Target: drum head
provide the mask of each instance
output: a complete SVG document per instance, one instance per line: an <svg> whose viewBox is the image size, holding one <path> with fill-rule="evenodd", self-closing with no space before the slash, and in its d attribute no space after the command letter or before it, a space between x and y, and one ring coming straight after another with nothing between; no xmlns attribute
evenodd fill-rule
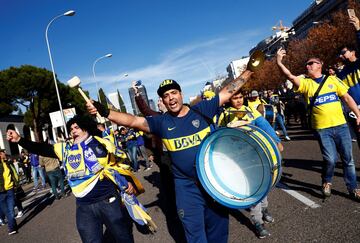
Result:
<svg viewBox="0 0 360 243"><path fill-rule="evenodd" d="M258 203L262 198L266 196L272 185L271 165L270 159L264 151L263 146L247 133L252 131L245 131L240 129L222 128L212 134L204 140L198 153L196 166L199 179L205 189L215 200L224 205L231 208L248 208L253 205Z"/></svg>

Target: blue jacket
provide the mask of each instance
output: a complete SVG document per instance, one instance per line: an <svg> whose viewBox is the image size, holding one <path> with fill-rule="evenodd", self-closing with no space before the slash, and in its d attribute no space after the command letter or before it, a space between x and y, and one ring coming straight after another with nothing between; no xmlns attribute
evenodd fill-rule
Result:
<svg viewBox="0 0 360 243"><path fill-rule="evenodd" d="M36 154L30 154L30 162L31 166L38 167L39 165L39 156Z"/></svg>

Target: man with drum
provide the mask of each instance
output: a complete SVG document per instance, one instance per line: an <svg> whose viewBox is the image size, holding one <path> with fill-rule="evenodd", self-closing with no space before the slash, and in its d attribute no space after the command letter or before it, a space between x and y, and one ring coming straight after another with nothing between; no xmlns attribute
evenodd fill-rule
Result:
<svg viewBox="0 0 360 243"><path fill-rule="evenodd" d="M283 151L283 147L279 138L270 124L257 110L250 107L244 105L244 97L242 93L238 91L230 98L230 102L225 104L225 109L220 115L217 122L220 126L235 127L239 127L250 123L260 128L270 135L271 137L276 143L278 147L279 151ZM252 223L254 224L256 233L259 238L264 238L270 236L269 232L264 226L264 222L269 223L275 222L268 210L268 201L266 196L259 203L255 205L250 208L250 218Z"/></svg>
<svg viewBox="0 0 360 243"><path fill-rule="evenodd" d="M160 137L170 154L172 161L172 166L174 177L177 209L184 228L186 237L188 242L217 242L215 243L227 242L228 238L228 226L229 222L227 209L217 203L208 195L207 195L197 179L195 164L197 151L201 142L211 130L209 121L217 114L218 108L228 101L233 94L242 87L250 77L253 72L245 71L241 76L231 82L225 87L212 100L204 100L190 108L190 107L183 104L183 96L180 86L176 81L169 79L163 81L160 85L157 91L158 95L162 98L168 112L162 115L144 118L125 113L116 112L108 109L96 102L87 104L88 111L94 115L98 112L103 116L118 124L139 129L145 132L150 132Z"/></svg>
<svg viewBox="0 0 360 243"><path fill-rule="evenodd" d="M360 112L354 100L348 93L348 87L344 83L334 76L327 76L322 74L322 69L323 63L319 58L313 57L308 59L306 63L307 73L308 77L298 76L293 75L289 69L281 62L286 54L284 49L280 48L277 53L277 63L281 70L296 87L299 92L304 94L312 106L311 119L311 126L319 143L325 165L322 175L322 190L324 197L329 197L331 194L332 178L334 174L335 164L337 160L337 153L339 153L343 164L344 178L350 196L355 200L360 200L360 189L357 189L357 181L355 167L352 152L352 143L350 133L342 109L340 97L357 116L356 122L358 127L360 124ZM315 101L312 101L315 95Z"/></svg>

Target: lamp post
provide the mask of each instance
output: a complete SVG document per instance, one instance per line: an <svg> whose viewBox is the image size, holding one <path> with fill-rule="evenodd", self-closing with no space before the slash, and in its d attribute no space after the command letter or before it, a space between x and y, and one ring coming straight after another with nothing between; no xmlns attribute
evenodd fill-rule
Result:
<svg viewBox="0 0 360 243"><path fill-rule="evenodd" d="M64 128L66 139L68 136L68 132L66 126L65 118L63 112L61 101L57 84L57 82L54 67L51 52L48 37L48 30L51 24L57 19L64 16L71 16L75 15L75 11L74 10L70 10L66 12L53 18L48 24L46 28L45 36L47 45L50 62L52 70L55 87L61 115L64 126Z"/></svg>
<svg viewBox="0 0 360 243"><path fill-rule="evenodd" d="M100 104L101 102L100 94L99 92L97 78L96 80L95 67L96 63L102 59L107 58L113 57L112 56L112 54L110 53L108 54L107 54L96 59L93 64L92 69L94 79L96 83L96 85L97 93Z"/></svg>

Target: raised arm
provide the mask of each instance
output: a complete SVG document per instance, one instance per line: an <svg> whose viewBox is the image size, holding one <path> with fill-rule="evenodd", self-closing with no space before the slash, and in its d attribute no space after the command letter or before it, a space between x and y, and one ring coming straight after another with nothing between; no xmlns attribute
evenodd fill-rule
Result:
<svg viewBox="0 0 360 243"><path fill-rule="evenodd" d="M136 128L145 132L150 132L150 129L146 119L142 117L135 116L131 114L114 111L107 108L101 104L97 102L88 102L86 105L88 112L92 115L96 115L96 112L99 112L101 116L107 118L113 122L119 125L122 125L127 127Z"/></svg>
<svg viewBox="0 0 360 243"><path fill-rule="evenodd" d="M151 109L145 101L141 95L139 91L137 86L133 84L132 87L134 89L135 97L135 101L141 113L145 116L149 116L158 115L159 113Z"/></svg>
<svg viewBox="0 0 360 243"><path fill-rule="evenodd" d="M282 63L283 58L286 54L286 51L282 48L280 48L277 52L277 64L280 68L281 70L294 85L298 87L300 86L300 77L293 75L289 69Z"/></svg>
<svg viewBox="0 0 360 243"><path fill-rule="evenodd" d="M248 70L245 70L239 77L232 81L223 88L219 93L220 106L229 101L229 100L233 95L235 93L249 80L252 74L252 72Z"/></svg>
<svg viewBox="0 0 360 243"><path fill-rule="evenodd" d="M349 22L354 25L356 31L359 31L360 29L360 22L358 17L356 16L351 17L349 18Z"/></svg>
<svg viewBox="0 0 360 243"><path fill-rule="evenodd" d="M41 155L47 157L57 158L56 154L54 151L53 145L51 145L47 143L39 143L30 141L23 138L14 130L9 129L7 132L7 140L14 143L17 143L31 153Z"/></svg>
<svg viewBox="0 0 360 243"><path fill-rule="evenodd" d="M358 17L356 16L354 16L349 18L349 22L353 25L356 31L357 46L359 49L360 45L360 22Z"/></svg>

